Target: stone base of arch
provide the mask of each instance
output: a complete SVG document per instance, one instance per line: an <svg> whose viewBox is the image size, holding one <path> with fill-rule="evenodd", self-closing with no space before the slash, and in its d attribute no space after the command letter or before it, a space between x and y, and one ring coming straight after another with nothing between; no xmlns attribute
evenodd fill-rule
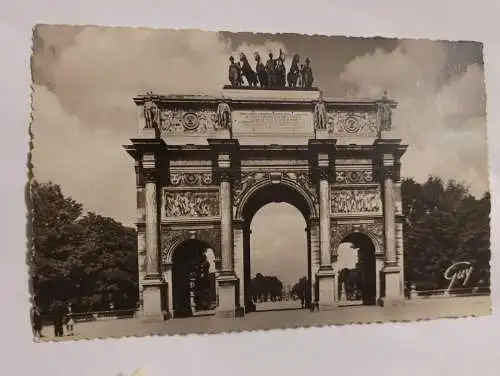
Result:
<svg viewBox="0 0 500 376"><path fill-rule="evenodd" d="M332 267L328 268L320 267L316 274L316 278L318 286L318 309L325 310L335 308L338 306L338 302L336 298L336 294L335 292L337 288L336 285L335 271Z"/></svg>
<svg viewBox="0 0 500 376"><path fill-rule="evenodd" d="M165 294L166 284L159 276L155 276L152 278L145 278L142 283L142 310L140 314L140 320L145 322L150 321L156 321L163 320L164 312L164 300L163 295Z"/></svg>
<svg viewBox="0 0 500 376"><path fill-rule="evenodd" d="M404 302L404 284L402 278L402 274L399 265L395 264L393 265L385 265L382 271L384 288L384 295L380 299L380 305L385 307L390 306L401 306Z"/></svg>

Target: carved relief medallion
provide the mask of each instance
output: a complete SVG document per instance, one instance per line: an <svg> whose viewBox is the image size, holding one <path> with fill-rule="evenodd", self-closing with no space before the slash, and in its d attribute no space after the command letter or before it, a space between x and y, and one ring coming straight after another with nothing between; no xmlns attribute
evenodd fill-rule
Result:
<svg viewBox="0 0 500 376"><path fill-rule="evenodd" d="M170 174L170 184L174 186L195 186L208 185L212 185L213 181L211 172L205 173L174 172Z"/></svg>
<svg viewBox="0 0 500 376"><path fill-rule="evenodd" d="M380 189L377 188L373 189L367 189L363 190L354 189L350 190L346 189L332 189L330 194L331 210L331 214L372 213L382 213L382 204L381 200Z"/></svg>
<svg viewBox="0 0 500 376"><path fill-rule="evenodd" d="M182 118L182 122L184 127L187 131L191 131L196 130L199 124L199 120L197 114L193 113L185 113Z"/></svg>
<svg viewBox="0 0 500 376"><path fill-rule="evenodd" d="M165 217L208 217L219 216L219 197L218 192L206 192L184 191L173 192L168 190L164 193L165 211Z"/></svg>
<svg viewBox="0 0 500 376"><path fill-rule="evenodd" d="M344 170L338 169L335 171L336 177L336 182L340 184L356 184L373 183L373 175L372 170Z"/></svg>

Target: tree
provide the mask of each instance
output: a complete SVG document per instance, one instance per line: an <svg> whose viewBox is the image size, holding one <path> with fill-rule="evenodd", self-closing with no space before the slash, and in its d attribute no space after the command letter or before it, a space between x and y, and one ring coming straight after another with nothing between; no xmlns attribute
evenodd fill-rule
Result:
<svg viewBox="0 0 500 376"><path fill-rule="evenodd" d="M31 270L35 300L43 312L49 311L53 306L73 302L75 311L91 309L107 309L110 302L117 308L135 308L138 297L137 282L138 278L136 234L134 229L128 228L110 218L106 218L92 213L82 216L82 205L63 195L60 186L50 183L40 183L33 181L31 185L31 201L33 209L33 253Z"/></svg>
<svg viewBox="0 0 500 376"><path fill-rule="evenodd" d="M258 272L255 277L250 281L250 288L252 292L252 296L254 301L262 301L267 302L268 300L275 301L282 298L283 289L283 285L281 281L275 276L265 276Z"/></svg>
<svg viewBox="0 0 500 376"><path fill-rule="evenodd" d="M82 213L82 205L77 203L73 199L64 197L59 186L51 183L44 184L33 181L31 185L32 225L32 240L33 252L31 273L35 300L45 312L56 301L65 301L74 293L75 287L70 281L71 269L66 260L73 254L79 241L79 227L77 221Z"/></svg>
<svg viewBox="0 0 500 376"><path fill-rule="evenodd" d="M417 289L441 289L446 288L449 282L444 277L445 270L453 263L459 261L472 261L476 263L474 276L477 282L481 281L485 284L489 284L489 236L490 230L489 223L490 201L489 193L479 200L471 195L465 186L454 181L444 183L440 178L430 177L424 184L420 184L411 179L404 180L402 184L402 193L404 221L405 274L408 281L416 284Z"/></svg>

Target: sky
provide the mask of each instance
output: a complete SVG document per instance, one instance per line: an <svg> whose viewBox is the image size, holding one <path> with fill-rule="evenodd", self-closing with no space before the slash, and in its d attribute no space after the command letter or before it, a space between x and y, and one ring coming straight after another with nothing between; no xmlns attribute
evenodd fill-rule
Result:
<svg viewBox="0 0 500 376"><path fill-rule="evenodd" d="M159 94L199 94L220 95L227 78L228 57L243 51L250 57L256 50L264 57L272 50L276 56L281 48L287 53L286 66L294 53L310 58L316 85L322 89L326 97L345 98L379 98L385 89L399 104L394 113L393 125L409 148L402 160L402 175L423 182L430 174L466 183L474 195L481 196L488 188L485 82L481 43L314 36L291 34L214 33L195 30L162 30L122 28L59 26L39 26L34 33L32 65L33 87L32 121L33 144L32 160L35 179L60 184L65 194L84 204L84 208L133 226L136 218L134 161L121 147L136 135L136 108L131 98L150 90ZM286 283L292 283L305 273L305 233L296 230L305 227L305 222L296 209L283 204L270 204L258 212L252 223L253 235L252 272L273 273L288 270L281 278ZM271 234L265 230L270 222L283 227Z"/></svg>

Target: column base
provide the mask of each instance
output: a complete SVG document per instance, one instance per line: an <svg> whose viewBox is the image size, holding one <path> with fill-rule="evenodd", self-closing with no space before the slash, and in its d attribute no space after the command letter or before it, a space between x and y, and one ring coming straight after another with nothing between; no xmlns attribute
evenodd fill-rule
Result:
<svg viewBox="0 0 500 376"><path fill-rule="evenodd" d="M328 310L338 306L338 304L335 299L335 273L333 269L334 268L321 266L316 274L317 284L318 282L319 298L317 308L323 310ZM311 302L311 308L316 308L316 302Z"/></svg>
<svg viewBox="0 0 500 376"><path fill-rule="evenodd" d="M218 282L219 304L216 310L216 317L232 318L236 317L241 316L241 311L242 307L236 307L236 297L237 289L236 291L237 277L233 274L225 274L221 273L216 281ZM244 314L244 308L243 310L243 316Z"/></svg>
<svg viewBox="0 0 500 376"><path fill-rule="evenodd" d="M142 284L143 288L143 304L142 311L139 316L140 321L150 322L153 321L163 321L164 317L162 298L163 287L165 284L161 279L160 275L151 275L145 277Z"/></svg>
<svg viewBox="0 0 500 376"><path fill-rule="evenodd" d="M379 303L380 305L385 307L390 306L399 306L404 303L404 291L402 291L401 276L401 272L399 266L396 264L386 264L382 271L384 278L385 292L382 298L380 298Z"/></svg>

